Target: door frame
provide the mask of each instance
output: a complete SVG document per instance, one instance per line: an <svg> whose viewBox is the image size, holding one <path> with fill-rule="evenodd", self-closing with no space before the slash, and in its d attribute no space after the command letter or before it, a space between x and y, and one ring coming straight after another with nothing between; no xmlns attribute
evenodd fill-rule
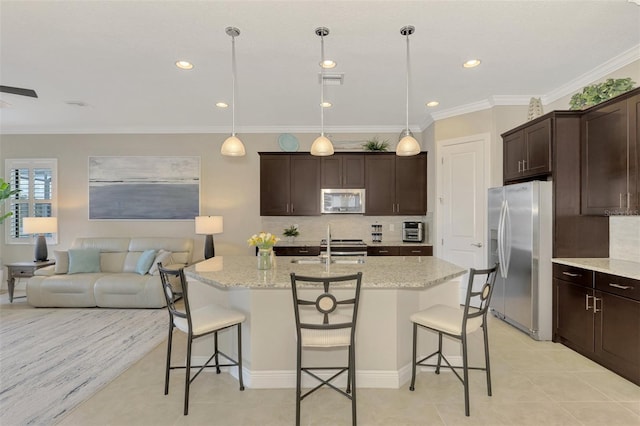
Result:
<svg viewBox="0 0 640 426"><path fill-rule="evenodd" d="M472 142L478 140L482 140L484 153L484 187L485 193L491 186L491 134L487 132L457 138L441 140L435 142L436 183L435 212L436 224L435 229L436 233L436 237L433 242L434 248L434 256L439 256L442 252L443 223L441 203L442 195L442 184L443 180L442 173L443 170L441 158L443 147L448 146ZM486 265L487 259L487 254L486 249L488 241L485 223L485 232L482 239L484 249L483 254L483 261ZM483 209L487 212L487 198L485 195Z"/></svg>

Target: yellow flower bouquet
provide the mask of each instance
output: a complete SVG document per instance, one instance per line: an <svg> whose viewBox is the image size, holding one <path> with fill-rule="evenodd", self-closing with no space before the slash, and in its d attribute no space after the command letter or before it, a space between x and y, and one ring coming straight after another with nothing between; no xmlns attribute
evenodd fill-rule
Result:
<svg viewBox="0 0 640 426"><path fill-rule="evenodd" d="M274 235L270 233L261 232L258 234L254 234L248 241L249 246L256 246L260 249L268 249L274 246L280 239Z"/></svg>

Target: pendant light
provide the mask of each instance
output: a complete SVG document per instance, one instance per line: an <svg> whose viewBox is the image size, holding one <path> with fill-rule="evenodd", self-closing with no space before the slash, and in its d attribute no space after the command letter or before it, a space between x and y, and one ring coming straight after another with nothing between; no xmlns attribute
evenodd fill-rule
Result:
<svg viewBox="0 0 640 426"><path fill-rule="evenodd" d="M411 134L409 127L409 52L409 35L413 34L415 30L415 26L403 26L400 31L401 34L406 37L406 126L404 131L405 136L401 138L396 147L396 155L401 156L412 156L420 153L420 146L416 139Z"/></svg>
<svg viewBox="0 0 640 426"><path fill-rule="evenodd" d="M227 27L225 31L227 35L231 36L232 40L232 133L230 137L225 140L221 148L221 154L227 156L245 156L245 148L241 140L236 136L235 129L235 96L236 74L235 40L235 37L240 36L240 29L233 27Z"/></svg>
<svg viewBox="0 0 640 426"><path fill-rule="evenodd" d="M320 81L321 89L321 100L320 104L321 120L321 133L319 137L315 139L311 147L311 155L318 156L329 156L334 154L334 149L331 142L324 134L324 69L323 64L325 64L324 51L324 36L329 35L329 29L324 27L320 27L315 29L315 34L321 37L321 83Z"/></svg>

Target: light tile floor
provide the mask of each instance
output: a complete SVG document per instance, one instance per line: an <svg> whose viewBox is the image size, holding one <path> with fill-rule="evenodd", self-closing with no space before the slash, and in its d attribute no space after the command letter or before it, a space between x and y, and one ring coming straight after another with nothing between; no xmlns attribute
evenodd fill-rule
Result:
<svg viewBox="0 0 640 426"><path fill-rule="evenodd" d="M484 372L472 371L470 381L471 417L464 417L463 388L453 374L444 372L439 375L426 371L418 374L415 392L409 392L407 383L400 389L358 389L358 425L545 425L640 426L640 387L622 378L563 346L549 342L536 342L502 321L491 317L489 332L491 350L493 397L487 396ZM164 367L166 343L159 346L92 397L72 411L59 424L66 426L109 425L225 425L293 425L295 417L294 389L247 389L243 392L238 391L237 381L228 374L205 373L192 383L189 416L182 415L184 373L174 372L169 395L163 396ZM304 400L302 406L302 425L350 425L350 401L331 390L321 390ZM174 339L175 356L184 356L184 339ZM24 299L18 299L11 308L25 308ZM2 298L3 308L7 308L7 297L5 293ZM481 353L471 357L481 360Z"/></svg>

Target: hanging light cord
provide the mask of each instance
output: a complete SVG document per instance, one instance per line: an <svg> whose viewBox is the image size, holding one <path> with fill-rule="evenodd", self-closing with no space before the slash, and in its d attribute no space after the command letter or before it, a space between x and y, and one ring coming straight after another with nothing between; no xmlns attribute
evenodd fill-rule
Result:
<svg viewBox="0 0 640 426"><path fill-rule="evenodd" d="M236 75L236 66L235 43L235 36L232 35L232 136L236 136L235 129L235 97Z"/></svg>
<svg viewBox="0 0 640 426"><path fill-rule="evenodd" d="M411 32L407 31L406 36L406 92L406 136L410 136L409 125L409 69L410 64L409 59L410 52L409 45L409 36Z"/></svg>
<svg viewBox="0 0 640 426"><path fill-rule="evenodd" d="M320 81L321 89L321 101L320 105L321 111L321 136L324 136L324 67L321 67L321 83ZM321 64L325 63L324 62L324 36L322 32L321 35Z"/></svg>

